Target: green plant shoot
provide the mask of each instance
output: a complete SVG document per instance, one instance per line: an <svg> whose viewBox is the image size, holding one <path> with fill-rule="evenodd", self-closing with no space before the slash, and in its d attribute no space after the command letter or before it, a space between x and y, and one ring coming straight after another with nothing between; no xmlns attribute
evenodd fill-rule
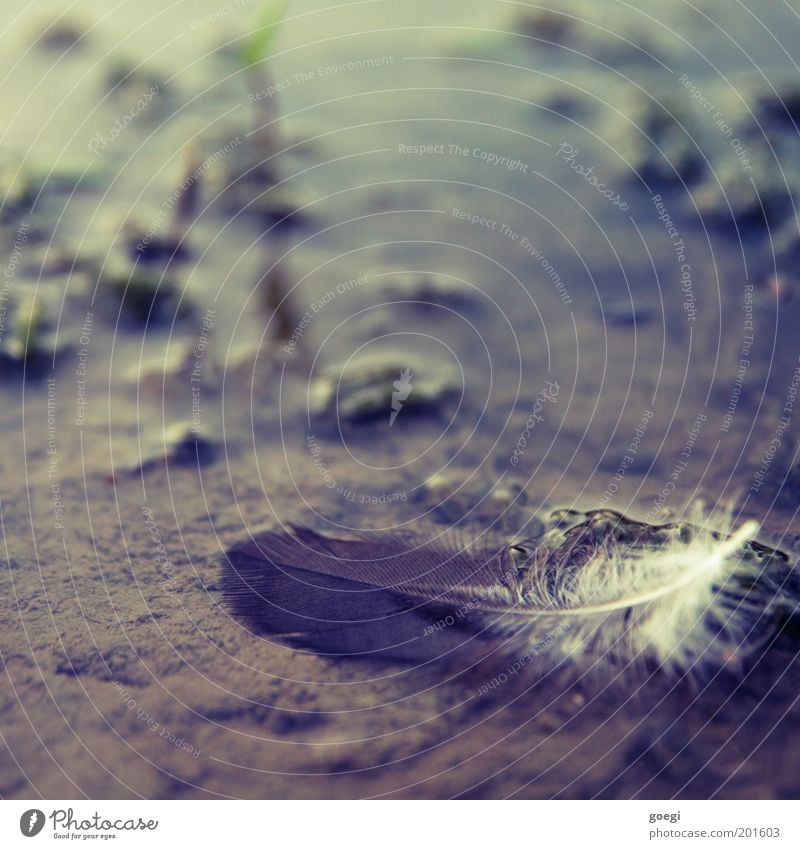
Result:
<svg viewBox="0 0 800 849"><path fill-rule="evenodd" d="M246 42L241 55L242 62L245 67L249 67L267 59L270 55L273 43L288 6L288 0L265 0L262 7L258 25L254 28Z"/></svg>

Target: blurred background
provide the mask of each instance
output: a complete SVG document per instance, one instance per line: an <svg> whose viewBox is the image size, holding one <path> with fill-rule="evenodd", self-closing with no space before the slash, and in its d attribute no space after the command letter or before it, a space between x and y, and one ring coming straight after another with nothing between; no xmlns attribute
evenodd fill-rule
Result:
<svg viewBox="0 0 800 849"><path fill-rule="evenodd" d="M613 509L650 522L678 520L695 501L759 520L764 542L792 551L800 486L794 407L800 376L797 209L800 84L793 46L800 35L797 2L493 2L182 0L173 3L10 1L4 8L0 73L5 118L0 131L0 349L5 613L2 624L4 748L0 750L0 792L6 797L393 796L534 797L788 796L797 714L791 638L766 646L742 679L722 674L698 691L649 683L597 693L582 683L552 686L527 673L490 696L475 695L506 661L492 655L475 670L440 659L417 667L320 656L274 642L235 617L221 594L225 550L257 531L293 522L336 533L362 529L472 528L522 536L554 508Z"/></svg>

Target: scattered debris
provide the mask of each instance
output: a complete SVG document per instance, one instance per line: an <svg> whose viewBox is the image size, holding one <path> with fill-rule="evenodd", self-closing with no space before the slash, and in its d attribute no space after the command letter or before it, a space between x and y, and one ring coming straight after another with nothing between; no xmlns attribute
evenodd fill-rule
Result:
<svg viewBox="0 0 800 849"><path fill-rule="evenodd" d="M440 472L430 477L421 488L417 490L416 500L426 506L436 521L448 526L460 524L465 521L490 525L497 530L518 532L522 524L527 521L525 532L533 537L545 527L539 518L523 516L522 509L528 501L524 485L520 480L504 479L497 484L488 483L480 473L465 482L446 472Z"/></svg>
<svg viewBox="0 0 800 849"><path fill-rule="evenodd" d="M139 324L160 323L183 317L193 311L186 296L182 294L171 265L166 267L130 262L119 257L113 257L103 266L100 276L100 293L110 305L119 310L127 320Z"/></svg>
<svg viewBox="0 0 800 849"><path fill-rule="evenodd" d="M48 24L36 38L35 42L38 47L55 52L65 53L81 43L86 34L86 28L73 21L66 20Z"/></svg>
<svg viewBox="0 0 800 849"><path fill-rule="evenodd" d="M643 92L637 90L631 97L630 104L625 110L628 122L615 113L609 116L610 122L607 132L611 144L626 163L631 178L639 177L658 186L675 184L678 179L689 184L700 178L705 171L704 151L699 140L700 128L694 114L689 109L690 99L661 91Z"/></svg>
<svg viewBox="0 0 800 849"><path fill-rule="evenodd" d="M213 462L216 455L216 443L190 424L180 422L167 427L159 438L146 438L136 456L116 464L114 471L107 476L107 482L115 483L126 477L136 476L163 465L192 467L205 466Z"/></svg>
<svg viewBox="0 0 800 849"><path fill-rule="evenodd" d="M57 334L58 307L48 301L43 296L26 293L20 296L8 295L0 302L0 365L13 368L26 367L26 373L35 375L51 366L54 358L62 354L69 346L63 339L65 334Z"/></svg>
<svg viewBox="0 0 800 849"><path fill-rule="evenodd" d="M619 300L603 305L601 315L608 325L637 327L651 322L654 317L654 311L647 306L638 306L629 300Z"/></svg>
<svg viewBox="0 0 800 849"><path fill-rule="evenodd" d="M413 302L409 306L416 309L428 311L432 308L445 307L457 312L466 308L475 309L480 302L478 290L462 281L442 276L424 273L407 273L385 277L379 293L384 299ZM437 316L441 315L442 310L437 310Z"/></svg>
<svg viewBox="0 0 800 849"><path fill-rule="evenodd" d="M331 426L337 422L347 425L357 426L385 419L387 426L395 409L398 390L395 385L405 374L409 375L408 393L402 403L409 413L434 414L442 412L445 404L461 396L462 390L461 381L454 370L428 360L422 361L412 354L396 351L375 352L370 352L351 358L344 367L330 368L313 380L309 391L310 415Z"/></svg>
<svg viewBox="0 0 800 849"><path fill-rule="evenodd" d="M23 206L31 201L33 196L29 175L21 159L6 150L0 150L0 219L16 216Z"/></svg>

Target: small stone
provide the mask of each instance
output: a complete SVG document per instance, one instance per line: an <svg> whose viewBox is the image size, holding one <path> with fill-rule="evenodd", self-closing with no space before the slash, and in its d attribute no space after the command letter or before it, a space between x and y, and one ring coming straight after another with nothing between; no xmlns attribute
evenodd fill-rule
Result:
<svg viewBox="0 0 800 849"><path fill-rule="evenodd" d="M800 443L787 433L775 451L765 473L760 463L755 470L760 476L756 482L758 484L755 495L761 502L787 509L795 510L800 502Z"/></svg>
<svg viewBox="0 0 800 849"><path fill-rule="evenodd" d="M528 501L523 482L506 479L496 484L475 478L466 482L447 473L437 473L429 478L417 492L416 500L433 512L433 517L444 524L455 525L465 521L485 523L501 522L498 528L516 533L524 527L525 536L535 536L537 529L544 527L542 522L532 517L523 517L521 510Z"/></svg>
<svg viewBox="0 0 800 849"><path fill-rule="evenodd" d="M116 308L121 308L124 316L136 323L156 323L174 319L177 310L180 318L190 312L191 308L186 296L181 298L178 286L172 274L159 266L143 264L135 264L117 257L112 257L102 269L100 284L103 293L108 301Z"/></svg>
<svg viewBox="0 0 800 849"><path fill-rule="evenodd" d="M350 360L344 368L330 368L313 381L310 390L310 408L312 416L331 425L334 420L353 427L385 419L385 423L390 426L400 417L408 418L412 414L428 414L440 412L445 404L461 395L461 384L454 369L401 352L385 351L378 353L363 354Z"/></svg>
<svg viewBox="0 0 800 849"><path fill-rule="evenodd" d="M608 7L604 5L599 16L592 22L589 9L572 14L546 9L528 10L516 16L515 29L520 33L530 37L530 47L535 50L546 50L554 55L565 52L560 47L566 47L578 51L611 68L628 63L653 63L658 56L659 52L651 32L644 31L642 27L623 26L621 18L618 23L610 23L607 18ZM598 65L597 71L603 71Z"/></svg>
<svg viewBox="0 0 800 849"><path fill-rule="evenodd" d="M569 15L546 9L537 9L524 12L517 17L516 28L520 33L552 43L561 44L565 43L570 35L575 33L577 21Z"/></svg>
<svg viewBox="0 0 800 849"><path fill-rule="evenodd" d="M476 288L461 281L429 274L415 274L394 275L382 279L381 294L384 298L399 301L410 301L409 307L426 310L444 307L457 311L467 308L475 308L479 302L479 293ZM439 315L444 311L438 310Z"/></svg>
<svg viewBox="0 0 800 849"><path fill-rule="evenodd" d="M624 110L631 123L621 121L614 115L606 133L613 148L618 151L628 170L627 175L632 180L642 179L657 184L673 184L679 179L689 184L702 176L705 170L701 129L693 113L689 111L690 101L659 91L647 94L636 91Z"/></svg>
<svg viewBox="0 0 800 849"><path fill-rule="evenodd" d="M784 213L790 209L790 200L785 183L775 160L754 149L750 153L752 169L745 169L732 154L714 166L714 173L709 175L692 193L699 212L703 217L720 224L735 222L742 225L761 223L765 220L780 223Z"/></svg>
<svg viewBox="0 0 800 849"><path fill-rule="evenodd" d="M214 443L198 431L180 424L167 430L165 434L165 442L169 448L167 455L168 462L178 465L207 465L213 461L216 453Z"/></svg>
<svg viewBox="0 0 800 849"><path fill-rule="evenodd" d="M285 184L277 185L258 185L255 181L248 184L246 180L247 186L239 186L237 192L241 209L246 213L256 216L267 225L276 229L281 229L297 226L300 222L299 208L306 202L299 197L296 189Z"/></svg>
<svg viewBox="0 0 800 849"><path fill-rule="evenodd" d="M59 304L40 295L26 295L20 296L8 296L0 306L0 364L14 368L26 367L26 372L35 375L49 367L54 357L63 353L69 346L63 331L57 335Z"/></svg>
<svg viewBox="0 0 800 849"><path fill-rule="evenodd" d="M795 78L778 82L775 92L766 87L758 84L755 96L755 112L762 122L766 121L790 131L793 135L797 133L797 127L800 122L800 87Z"/></svg>
<svg viewBox="0 0 800 849"><path fill-rule="evenodd" d="M216 455L216 443L186 423L177 423L166 428L160 438L145 440L140 453L132 454L130 461L123 460L107 478L108 483L118 482L121 478L138 475L164 464L189 467L204 466L212 463Z"/></svg>
<svg viewBox="0 0 800 849"><path fill-rule="evenodd" d="M271 724L277 734L283 736L316 728L325 724L327 720L325 714L315 711L307 712L295 711L291 712L285 711L275 711Z"/></svg>
<svg viewBox="0 0 800 849"><path fill-rule="evenodd" d="M798 223L794 216L789 215L785 224L772 233L772 250L776 263L780 269L792 273L796 271L800 257L800 229L798 229Z"/></svg>
<svg viewBox="0 0 800 849"><path fill-rule="evenodd" d="M779 272L768 276L759 289L759 297L758 301L760 306L771 306L778 302L787 302L793 298L798 287L798 282L796 278L793 279L789 274Z"/></svg>
<svg viewBox="0 0 800 849"><path fill-rule="evenodd" d="M71 195L81 191L97 190L104 189L114 176L114 172L103 159L95 159L87 166L85 162L74 161L60 162L54 167L49 160L33 163L28 170L28 179L32 194L45 196L64 195Z"/></svg>
<svg viewBox="0 0 800 849"><path fill-rule="evenodd" d="M32 198L31 186L28 174L20 159L7 151L0 151L0 216L8 217L16 212Z"/></svg>
<svg viewBox="0 0 800 849"><path fill-rule="evenodd" d="M233 153L220 162L221 167L208 174L209 194L219 195L221 204L232 214L242 213L259 218L266 226L279 230L299 225L302 216L299 211L308 201L298 190L296 186L283 180L272 157L269 147L264 144L260 136L256 134L241 141Z"/></svg>
<svg viewBox="0 0 800 849"><path fill-rule="evenodd" d="M131 260L144 264L166 263L181 261L187 259L190 253L187 242L172 234L155 234L139 227L125 231L126 252Z"/></svg>
<svg viewBox="0 0 800 849"><path fill-rule="evenodd" d="M111 97L115 102L115 109L120 109L127 113L135 110L137 122L141 120L152 121L163 118L169 111L169 88L162 78L151 71L119 59L112 65L107 76L107 83Z"/></svg>
<svg viewBox="0 0 800 849"><path fill-rule="evenodd" d="M60 21L46 27L36 39L36 45L41 48L56 52L65 53L80 43L87 31L75 21Z"/></svg>
<svg viewBox="0 0 800 849"><path fill-rule="evenodd" d="M650 322L653 318L653 311L647 307L636 306L629 301L616 301L609 304L603 304L601 314L607 324L618 326L628 326L633 327L642 325Z"/></svg>

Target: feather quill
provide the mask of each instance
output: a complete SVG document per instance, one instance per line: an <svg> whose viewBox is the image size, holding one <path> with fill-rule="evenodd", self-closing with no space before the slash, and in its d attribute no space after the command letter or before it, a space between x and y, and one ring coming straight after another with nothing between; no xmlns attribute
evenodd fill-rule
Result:
<svg viewBox="0 0 800 849"><path fill-rule="evenodd" d="M478 534L472 539L462 532L399 533L365 532L350 540L333 539L296 526L291 532L266 532L231 549L226 593L235 610L268 633L324 653L402 656L416 661L436 657L476 638L501 641L551 667L569 661L627 666L645 661L678 673L726 665L743 656L774 626L778 612L795 612L788 583L796 579L785 555L752 541L760 527L750 520L733 532L729 517L709 521L698 508L689 522L657 526L636 522L610 510L554 513L549 527L539 538L516 543L494 534Z"/></svg>

